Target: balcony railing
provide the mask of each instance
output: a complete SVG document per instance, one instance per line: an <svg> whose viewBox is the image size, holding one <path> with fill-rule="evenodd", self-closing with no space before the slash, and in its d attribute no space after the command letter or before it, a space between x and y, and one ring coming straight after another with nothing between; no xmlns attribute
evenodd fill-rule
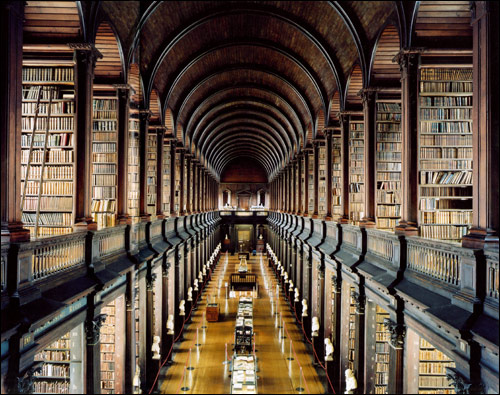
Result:
<svg viewBox="0 0 500 395"><path fill-rule="evenodd" d="M99 232L96 232L95 237L97 237L99 249L99 257L102 258L112 255L117 252L125 250L125 225L115 228L105 229Z"/></svg>

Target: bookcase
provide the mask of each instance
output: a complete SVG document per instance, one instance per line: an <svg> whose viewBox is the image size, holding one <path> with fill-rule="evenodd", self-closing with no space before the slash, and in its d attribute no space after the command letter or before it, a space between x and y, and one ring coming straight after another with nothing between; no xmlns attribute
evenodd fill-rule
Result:
<svg viewBox="0 0 500 395"><path fill-rule="evenodd" d="M389 348L390 334L384 325L384 319L389 318L389 314L383 309L380 306L376 305L376 332L375 355L375 394L386 394L387 392L389 368Z"/></svg>
<svg viewBox="0 0 500 395"><path fill-rule="evenodd" d="M314 151L312 150L310 152L305 153L309 156L309 160L307 172L308 186L307 184L308 190L308 212L311 216L314 212L314 196L315 192L314 185Z"/></svg>
<svg viewBox="0 0 500 395"><path fill-rule="evenodd" d="M352 287L350 287L350 291L349 296L350 300L349 309L349 325L348 348L348 368L354 371L355 351L356 329L356 307L354 299L351 295L356 290Z"/></svg>
<svg viewBox="0 0 500 395"><path fill-rule="evenodd" d="M301 195L299 199L299 206L301 210L303 214L308 204L305 199L306 193L306 188L308 187L305 182L306 182L307 178L307 170L305 167L305 162L306 164L305 156L307 153L301 158L302 163L301 168L301 174L299 175L301 184L302 186L301 191Z"/></svg>
<svg viewBox="0 0 500 395"><path fill-rule="evenodd" d="M137 222L140 214L139 210L140 190L140 175L139 152L139 135L140 131L139 118L139 111L135 108L130 108L129 117L129 137L128 158L129 162L128 167L128 213L132 218L132 222Z"/></svg>
<svg viewBox="0 0 500 395"><path fill-rule="evenodd" d="M454 387L449 382L446 376L446 367L454 368L455 364L453 361L440 351L436 349L433 345L424 339L420 337L419 362L419 394L455 394Z"/></svg>
<svg viewBox="0 0 500 395"><path fill-rule="evenodd" d="M166 215L170 215L170 208L171 178L171 147L169 141L164 141L163 152L162 182L163 193L162 212Z"/></svg>
<svg viewBox="0 0 500 395"><path fill-rule="evenodd" d="M174 208L176 213L179 215L181 202L180 201L180 186L181 168L180 153L176 151L175 156L175 195Z"/></svg>
<svg viewBox="0 0 500 395"><path fill-rule="evenodd" d="M187 179L187 171L188 173L187 164L188 162L186 157L184 157L184 162L181 171L183 171L183 200L184 201L180 202L181 206L181 211L185 212L186 211L187 201L188 196L187 195L188 186Z"/></svg>
<svg viewBox="0 0 500 395"><path fill-rule="evenodd" d="M392 231L398 223L401 213L401 164L402 154L401 131L401 103L399 99L391 99L378 97L376 103L376 224L378 229L387 230Z"/></svg>
<svg viewBox="0 0 500 395"><path fill-rule="evenodd" d="M95 96L93 100L93 121L92 144L92 215L93 219L97 224L99 229L115 225L116 216L117 178L117 108L117 98L97 97Z"/></svg>
<svg viewBox="0 0 500 395"><path fill-rule="evenodd" d="M472 67L428 67L421 64L419 76L419 214L420 235L424 237L459 242L467 232L472 222L472 158L473 154L472 137Z"/></svg>
<svg viewBox="0 0 500 395"><path fill-rule="evenodd" d="M38 64L33 61L24 61L22 71L22 118L21 141L21 199L22 221L32 237L48 236L71 233L74 222L74 141L75 121L74 76L73 62L67 61L49 66L45 63Z"/></svg>
<svg viewBox="0 0 500 395"><path fill-rule="evenodd" d="M70 334L69 332L40 352L35 355L34 361L41 363L41 372L35 373L34 388L34 393L39 394L43 393L62 394L69 394L71 381L70 376L70 365L71 361L70 354Z"/></svg>
<svg viewBox="0 0 500 395"><path fill-rule="evenodd" d="M146 144L147 144L146 151L147 192L147 213L152 216L156 216L157 184L157 135L156 130L152 130L148 132Z"/></svg>
<svg viewBox="0 0 500 395"><path fill-rule="evenodd" d="M135 358L136 366L140 366L140 312L139 289L137 281L134 290L135 294L134 301L134 314L135 336Z"/></svg>
<svg viewBox="0 0 500 395"><path fill-rule="evenodd" d="M332 190L328 193L332 193L332 215L336 218L343 214L341 210L342 200L342 169L341 130L334 130L332 137L332 161L331 165L332 167L331 171L332 177Z"/></svg>
<svg viewBox="0 0 500 395"><path fill-rule="evenodd" d="M363 116L351 115L349 122L349 202L349 219L353 225L358 225L364 216L364 125Z"/></svg>
<svg viewBox="0 0 500 395"><path fill-rule="evenodd" d="M324 141L319 143L318 151L319 155L318 162L318 216L322 217L326 216L327 210L327 179L326 181L327 174L326 151L327 147Z"/></svg>
<svg viewBox="0 0 500 395"><path fill-rule="evenodd" d="M115 339L116 311L115 301L112 301L102 308L101 312L107 316L100 330L100 340L101 362L101 393L106 394L115 394L115 368L116 364L115 357Z"/></svg>

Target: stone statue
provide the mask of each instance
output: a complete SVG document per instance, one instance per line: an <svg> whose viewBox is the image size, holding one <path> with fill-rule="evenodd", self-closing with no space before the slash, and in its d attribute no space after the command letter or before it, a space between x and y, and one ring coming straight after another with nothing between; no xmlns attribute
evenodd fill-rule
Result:
<svg viewBox="0 0 500 395"><path fill-rule="evenodd" d="M185 300L181 300L179 306L179 315L184 316L185 314Z"/></svg>
<svg viewBox="0 0 500 395"><path fill-rule="evenodd" d="M302 317L304 317L308 316L308 306L307 301L308 300L304 299L302 301Z"/></svg>
<svg viewBox="0 0 500 395"><path fill-rule="evenodd" d="M192 296L193 288L191 287L189 287L187 293L187 300L191 302L192 300Z"/></svg>
<svg viewBox="0 0 500 395"><path fill-rule="evenodd" d="M299 302L299 291L297 287L296 286L294 293L294 302Z"/></svg>
<svg viewBox="0 0 500 395"><path fill-rule="evenodd" d="M169 335L173 335L174 333L174 318L173 314L170 314L168 317L166 326L167 328L167 334Z"/></svg>
<svg viewBox="0 0 500 395"><path fill-rule="evenodd" d="M200 270L198 278L200 283L201 282L203 281L203 275L201 271Z"/></svg>
<svg viewBox="0 0 500 395"><path fill-rule="evenodd" d="M352 370L350 369L345 370L346 385L346 389L345 394L353 394L354 392L357 388L357 381Z"/></svg>
<svg viewBox="0 0 500 395"><path fill-rule="evenodd" d="M206 263L203 267L203 268L202 272L204 277L206 274L206 270L207 266Z"/></svg>
<svg viewBox="0 0 500 395"><path fill-rule="evenodd" d="M288 283L288 274L286 271L283 276L284 276L284 282L285 284Z"/></svg>
<svg viewBox="0 0 500 395"><path fill-rule="evenodd" d="M194 279L194 291L198 292L196 291L200 290L198 288L198 279Z"/></svg>
<svg viewBox="0 0 500 395"><path fill-rule="evenodd" d="M292 292L293 292L294 287L293 280L290 280L289 283L289 291Z"/></svg>
<svg viewBox="0 0 500 395"><path fill-rule="evenodd" d="M153 354L152 359L156 360L160 360L161 356L160 355L160 336L155 335L154 338L151 351L153 352Z"/></svg>
<svg viewBox="0 0 500 395"><path fill-rule="evenodd" d="M139 365L136 364L135 374L133 380L134 394L141 394L141 386L140 373L140 369Z"/></svg>
<svg viewBox="0 0 500 395"><path fill-rule="evenodd" d="M325 361L333 361L333 356L334 348L330 338L326 338L324 341L325 345Z"/></svg>
<svg viewBox="0 0 500 395"><path fill-rule="evenodd" d="M319 322L318 317L314 316L313 318L312 316L312 324L311 328L312 332L312 336L318 336L318 332L320 328L320 326Z"/></svg>

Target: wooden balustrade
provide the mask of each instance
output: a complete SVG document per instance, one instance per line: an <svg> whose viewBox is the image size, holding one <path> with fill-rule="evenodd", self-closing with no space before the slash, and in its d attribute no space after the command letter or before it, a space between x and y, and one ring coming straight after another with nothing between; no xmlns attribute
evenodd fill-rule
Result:
<svg viewBox="0 0 500 395"><path fill-rule="evenodd" d="M161 236L162 234L162 228L163 222L162 220L158 220L151 223L150 228L150 238L153 239Z"/></svg>
<svg viewBox="0 0 500 395"><path fill-rule="evenodd" d="M55 274L69 269L85 263L85 243L86 233L76 233L37 241L30 243L33 247L31 274L31 280L35 281L43 279Z"/></svg>
<svg viewBox="0 0 500 395"><path fill-rule="evenodd" d="M366 231L368 235L367 240L367 252L375 255L387 261L392 263L394 262L396 246L394 242L398 241L388 237L391 234L383 234L388 232L374 231L370 229Z"/></svg>
<svg viewBox="0 0 500 395"><path fill-rule="evenodd" d="M447 243L437 242L433 240L429 240L418 237L409 237L407 247L407 268L443 282L450 285L456 286L460 286L460 267L462 258L460 252L461 247L455 247Z"/></svg>
<svg viewBox="0 0 500 395"><path fill-rule="evenodd" d="M352 229L348 229L347 226L343 226L343 242L353 247L354 248L358 248L357 241L358 236L356 231Z"/></svg>
<svg viewBox="0 0 500 395"><path fill-rule="evenodd" d="M116 228L110 228L102 230L103 231L96 232L95 236L98 240L99 251L98 255L101 258L111 255L119 251L123 251L125 248L125 226L121 226Z"/></svg>

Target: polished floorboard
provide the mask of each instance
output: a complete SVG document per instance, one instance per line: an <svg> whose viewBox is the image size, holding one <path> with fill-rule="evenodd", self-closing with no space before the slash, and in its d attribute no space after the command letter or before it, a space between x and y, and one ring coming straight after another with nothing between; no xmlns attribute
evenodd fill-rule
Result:
<svg viewBox="0 0 500 395"><path fill-rule="evenodd" d="M158 389L161 393L223 394L230 393L230 375L229 364L225 363L227 345L227 355L231 358L234 339L234 333L238 296L250 296L251 292L236 292L236 297L226 299L225 282L229 283L229 274L237 272L239 261L237 257L223 254L199 303L197 310L193 312L192 321L184 330L184 340L175 344L172 365L167 369L163 368L159 376ZM257 273L259 294L253 303L253 321L255 336L255 353L258 362L257 383L257 392L261 394L326 393L312 364L312 360L286 301L281 293L276 308L276 281L271 269L267 267L265 256L251 256L248 262L248 272ZM214 298L220 307L219 322L202 322L208 297L211 303ZM278 326L281 315L285 328L284 333L285 339L280 340L277 335L281 334ZM290 339L293 344L292 361L287 360L290 356ZM299 379L300 372L299 363L303 370L302 380ZM187 371L186 366L195 368ZM296 391L300 386L304 391ZM281 314L275 314L279 310ZM201 328L206 325L206 329Z"/></svg>

